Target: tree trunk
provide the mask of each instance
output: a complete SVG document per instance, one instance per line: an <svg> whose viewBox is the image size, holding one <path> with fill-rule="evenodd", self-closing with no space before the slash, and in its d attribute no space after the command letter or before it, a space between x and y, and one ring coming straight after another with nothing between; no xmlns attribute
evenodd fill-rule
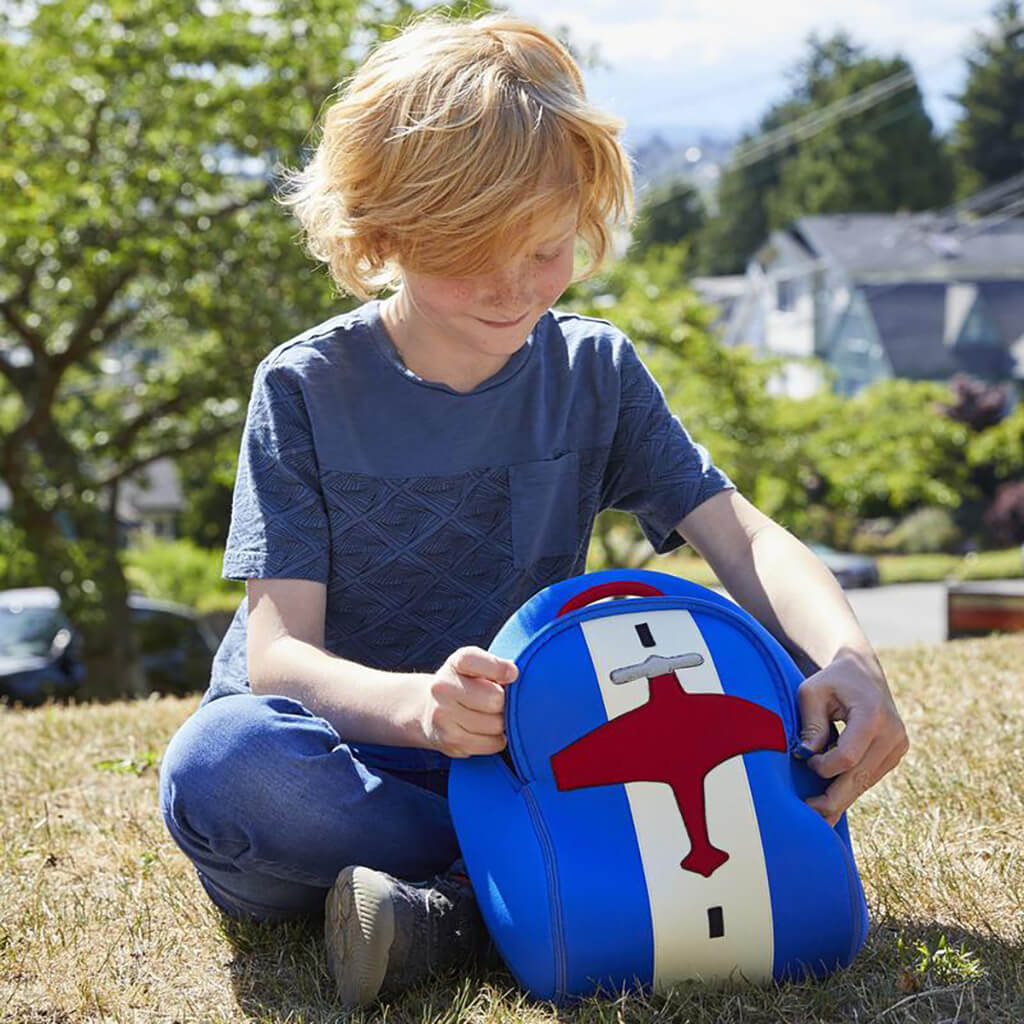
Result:
<svg viewBox="0 0 1024 1024"><path fill-rule="evenodd" d="M132 628L125 628L130 621L127 585L118 554L115 488L104 511L80 499L82 488L75 486L75 497L49 510L36 500L32 491L17 481L8 481L14 498L11 511L12 522L25 533L27 544L41 570L39 584L53 586L60 595L62 608L84 639L84 653L88 674L80 695L100 699L145 695L147 687Z"/></svg>

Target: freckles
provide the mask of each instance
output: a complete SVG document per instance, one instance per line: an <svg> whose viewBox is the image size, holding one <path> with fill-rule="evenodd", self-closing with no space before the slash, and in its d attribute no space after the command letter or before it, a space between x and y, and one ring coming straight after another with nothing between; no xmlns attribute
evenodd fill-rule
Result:
<svg viewBox="0 0 1024 1024"><path fill-rule="evenodd" d="M451 298L455 301L463 302L469 300L473 295L473 286L471 282L467 281L458 281L453 283L451 290Z"/></svg>

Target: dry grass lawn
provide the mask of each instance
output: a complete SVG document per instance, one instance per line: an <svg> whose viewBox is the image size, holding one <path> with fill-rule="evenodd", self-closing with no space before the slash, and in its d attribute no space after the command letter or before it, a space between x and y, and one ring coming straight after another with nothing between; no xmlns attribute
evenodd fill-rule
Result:
<svg viewBox="0 0 1024 1024"><path fill-rule="evenodd" d="M914 744L901 769L862 799L849 816L874 924L869 942L853 968L822 983L763 988L741 984L720 991L687 984L664 996L588 1002L571 1010L524 999L505 973L463 978L414 991L395 1004L347 1017L334 1002L319 935L305 928L226 925L207 902L190 867L165 833L155 803L161 749L197 699L57 707L0 712L0 1021L21 1024L78 1024L82 1022L266 1022L308 1024L339 1020L453 1024L458 1021L540 1024L544 1022L790 1022L796 1024L824 1021L1019 1024L1024 1020L1024 638L993 638L894 652L883 656Z"/></svg>

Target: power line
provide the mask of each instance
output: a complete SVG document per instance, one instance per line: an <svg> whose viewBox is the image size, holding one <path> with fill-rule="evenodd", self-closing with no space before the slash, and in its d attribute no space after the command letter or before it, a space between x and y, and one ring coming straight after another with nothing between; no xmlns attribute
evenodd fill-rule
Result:
<svg viewBox="0 0 1024 1024"><path fill-rule="evenodd" d="M897 73L822 108L810 112L797 119L739 146L726 166L726 170L739 170L760 162L772 155L815 136L834 124L869 110L905 89L917 85L917 73L912 69ZM1006 40L1024 32L1024 18L1018 18L1001 27L997 34ZM959 49L959 45L924 67L921 74L940 66ZM673 201L671 196L645 208L656 209Z"/></svg>
<svg viewBox="0 0 1024 1024"><path fill-rule="evenodd" d="M897 93L915 84L916 76L912 70L898 73L827 106L811 112L742 146L738 147L729 165L730 169L738 169L757 162L796 143L804 141L818 134L833 124L870 109Z"/></svg>

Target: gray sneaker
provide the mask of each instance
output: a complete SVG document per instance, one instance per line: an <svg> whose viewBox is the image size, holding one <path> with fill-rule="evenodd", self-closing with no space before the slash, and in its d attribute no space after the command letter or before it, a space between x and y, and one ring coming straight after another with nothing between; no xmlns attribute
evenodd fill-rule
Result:
<svg viewBox="0 0 1024 1024"><path fill-rule="evenodd" d="M380 996L397 993L435 973L460 964L473 964L487 947L487 934L467 876L463 872L459 861L448 872L424 883L408 883L377 870L351 865L340 872L327 897L325 911L325 939L328 964L344 1006L367 1006Z"/></svg>

